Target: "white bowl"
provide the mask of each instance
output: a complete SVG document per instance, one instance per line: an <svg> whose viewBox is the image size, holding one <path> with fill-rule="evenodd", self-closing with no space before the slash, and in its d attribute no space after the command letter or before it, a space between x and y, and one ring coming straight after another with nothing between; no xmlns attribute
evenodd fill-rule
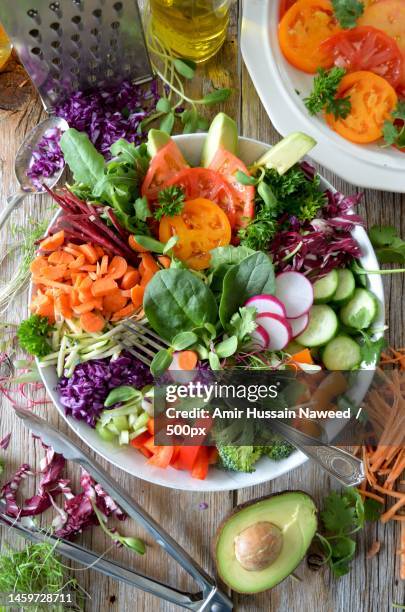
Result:
<svg viewBox="0 0 405 612"><path fill-rule="evenodd" d="M66 417L64 409L60 404L56 390L57 380L56 369L52 367L40 369L45 386L59 412L65 419L76 434L92 449L114 465L135 476L152 483L181 490L200 491L219 491L235 489L251 486L276 478L305 462L307 458L300 452L295 452L288 458L277 463L266 458L258 462L256 471L250 474L227 472L211 467L206 480L194 480L189 473L171 468L165 469L155 468L147 464L145 458L133 448L122 447L106 442L89 426L70 417ZM205 134L175 136L176 142L191 165L199 165ZM248 138L239 138L239 155L246 164L254 163L270 146ZM353 233L364 253L362 261L365 268L376 269L378 265L373 249L364 229L358 226ZM372 275L370 279L370 288L379 300L381 307L377 326L382 327L384 320L384 296L380 275ZM333 189L330 184L323 180L320 187Z"/></svg>
<svg viewBox="0 0 405 612"><path fill-rule="evenodd" d="M296 69L284 58L278 42L279 0L244 0L241 42L242 55L259 96L275 128L283 135L296 131L302 131L314 137L318 144L311 152L312 158L354 185L369 188L400 192L405 192L405 155L392 147L382 148L377 144L357 145L349 142L330 129L322 117L311 117L302 101L312 90L313 75L309 75Z"/></svg>

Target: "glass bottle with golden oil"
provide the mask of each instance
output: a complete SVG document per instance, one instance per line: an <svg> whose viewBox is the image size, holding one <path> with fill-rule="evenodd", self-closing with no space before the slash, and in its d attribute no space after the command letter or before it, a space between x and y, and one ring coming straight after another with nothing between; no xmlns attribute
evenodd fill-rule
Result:
<svg viewBox="0 0 405 612"><path fill-rule="evenodd" d="M233 0L150 0L153 27L156 34L165 45L176 55L198 62L203 62L216 54L224 43L229 22L230 7Z"/></svg>

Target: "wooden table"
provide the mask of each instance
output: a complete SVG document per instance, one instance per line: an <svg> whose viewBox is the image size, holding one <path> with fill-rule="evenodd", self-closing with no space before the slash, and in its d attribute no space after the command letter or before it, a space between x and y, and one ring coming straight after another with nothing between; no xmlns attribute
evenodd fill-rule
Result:
<svg viewBox="0 0 405 612"><path fill-rule="evenodd" d="M399 525L370 525L360 539L359 551L350 574L338 580L331 578L328 571L313 573L303 563L297 572L303 582L290 578L270 592L252 598L233 594L234 608L242 612L277 610L292 612L325 612L348 611L352 612L389 611L393 602L404 603L404 586L398 579L398 557L395 553L399 542ZM239 503L278 491L301 488L319 499L333 486L329 478L310 462L275 481L242 490L223 493L202 494L174 491L143 482L101 461L117 481L123 486L212 574L214 569L210 546L212 536L222 518ZM199 70L199 76L194 79L191 88L196 96L212 87L234 87L234 95L221 109L237 119L241 134L273 144L279 139L261 104L241 58L238 42L238 28L241 16L240 9L235 5L227 41L219 55ZM152 610L172 611L177 608L121 584L105 578L93 571L79 571L76 576L92 598L85 608L90 611L109 610L113 612ZM29 130L44 117L40 101L34 100L23 112L0 115L0 179L1 201L17 187L13 174L13 161L17 147ZM42 451L4 402L0 407L0 438L9 431L13 432L11 444L7 453L7 473L11 473L25 460L37 469ZM110 556L162 580L185 589L193 588L184 573L152 543L143 559L122 550L111 550ZM401 195L367 190L358 210L370 224L381 223L394 225L405 235L405 198ZM393 345L404 346L404 276L384 277L387 305L388 336ZM49 198L33 196L14 217L19 222L27 222L29 216L40 218L49 213ZM101 553L110 545L98 528L83 534L83 542ZM12 304L5 318L17 323L27 316L27 298L25 294ZM62 432L70 432L53 407L42 407L37 410L59 427ZM325 177L342 192L353 193L357 189L320 167ZM370 561L365 561L365 552L376 538L382 542L380 555ZM1 250L10 240L10 230L4 229L1 236ZM7 278L13 262L8 262L0 271L2 280ZM123 525L126 533L140 532L137 526ZM77 479L78 470L70 465L68 474ZM2 530L0 536L13 544L13 538ZM206 510L199 509L202 502L208 504Z"/></svg>

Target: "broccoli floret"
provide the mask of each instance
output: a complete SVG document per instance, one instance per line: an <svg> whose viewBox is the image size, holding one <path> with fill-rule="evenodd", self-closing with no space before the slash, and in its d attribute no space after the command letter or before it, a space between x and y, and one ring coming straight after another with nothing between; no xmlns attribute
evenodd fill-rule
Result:
<svg viewBox="0 0 405 612"><path fill-rule="evenodd" d="M288 442L275 435L269 445L262 447L263 453L265 455L271 459L277 461L287 458L295 449L293 445Z"/></svg>
<svg viewBox="0 0 405 612"><path fill-rule="evenodd" d="M252 472L255 470L254 465L263 454L262 447L258 446L236 446L218 445L219 458L223 468L231 471L246 472Z"/></svg>

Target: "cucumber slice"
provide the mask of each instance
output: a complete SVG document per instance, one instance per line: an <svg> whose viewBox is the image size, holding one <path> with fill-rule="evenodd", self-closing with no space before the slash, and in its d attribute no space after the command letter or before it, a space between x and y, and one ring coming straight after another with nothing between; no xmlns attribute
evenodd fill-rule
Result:
<svg viewBox="0 0 405 612"><path fill-rule="evenodd" d="M336 333L338 328L338 320L336 315L332 308L326 305L314 305L309 312L309 323L305 331L295 339L300 344L306 347L314 347L323 345L330 341Z"/></svg>
<svg viewBox="0 0 405 612"><path fill-rule="evenodd" d="M96 425L96 430L100 437L104 440L109 442L113 442L116 438L116 435L111 431L105 427L101 426L100 422L99 421Z"/></svg>
<svg viewBox="0 0 405 612"><path fill-rule="evenodd" d="M314 293L314 303L319 304L329 302L334 295L338 287L338 274L337 270L332 270L325 276L321 278L315 282L313 287Z"/></svg>
<svg viewBox="0 0 405 612"><path fill-rule="evenodd" d="M333 296L332 300L334 304L341 305L349 300L353 296L355 289L356 284L354 276L350 269L341 269L337 270L338 278L338 285L335 293Z"/></svg>
<svg viewBox="0 0 405 612"><path fill-rule="evenodd" d="M341 308L340 313L340 319L345 326L358 330L368 328L376 317L378 308L377 300L371 292L365 289L357 288L354 292L353 296L346 305Z"/></svg>
<svg viewBox="0 0 405 612"><path fill-rule="evenodd" d="M326 346L322 355L322 360L326 368L332 371L339 370L343 370L347 371L351 370L360 364L361 360L361 352L360 347L356 341L347 336L339 335L331 340Z"/></svg>

